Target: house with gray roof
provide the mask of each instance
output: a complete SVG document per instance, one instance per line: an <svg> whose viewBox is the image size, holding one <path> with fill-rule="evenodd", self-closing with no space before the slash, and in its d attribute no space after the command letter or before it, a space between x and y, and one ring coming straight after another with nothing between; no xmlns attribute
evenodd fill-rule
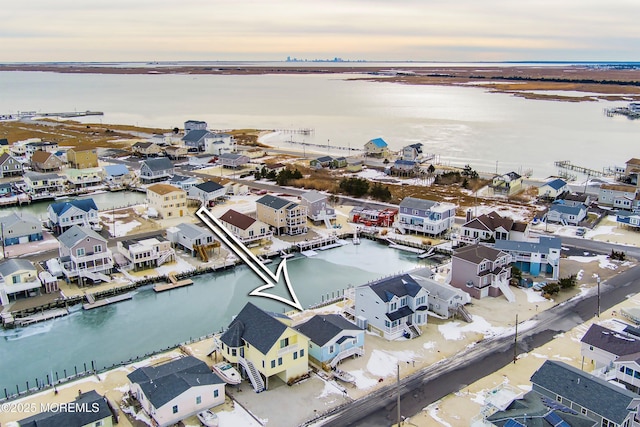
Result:
<svg viewBox="0 0 640 427"><path fill-rule="evenodd" d="M517 194L523 190L522 176L515 172L511 171L502 175L495 175L492 180L492 182L488 187L493 190L493 195L508 196L512 196Z"/></svg>
<svg viewBox="0 0 640 427"><path fill-rule="evenodd" d="M503 295L511 302L515 301L515 296L509 287L509 281L511 277L511 257L507 252L477 244L457 249L452 256L451 277L450 284L470 294L473 298L480 299L488 296L495 297Z"/></svg>
<svg viewBox="0 0 640 427"><path fill-rule="evenodd" d="M507 253L511 255L513 264L522 271L533 276L547 275L554 280L558 280L560 269L560 258L562 242L559 237L553 237L541 236L535 241L524 241L496 240L494 248Z"/></svg>
<svg viewBox="0 0 640 427"><path fill-rule="evenodd" d="M91 197L86 199L71 200L49 204L47 212L49 227L57 234L62 233L75 225L91 228L96 230L100 229L98 210L97 206Z"/></svg>
<svg viewBox="0 0 640 427"><path fill-rule="evenodd" d="M422 151L423 143L414 143L403 147L401 154L401 160L413 161L417 162L420 161L423 155L423 149Z"/></svg>
<svg viewBox="0 0 640 427"><path fill-rule="evenodd" d="M531 377L533 391L594 420L601 426L637 426L638 408L640 404L640 396L629 391L560 361L546 360L543 364Z"/></svg>
<svg viewBox="0 0 640 427"><path fill-rule="evenodd" d="M174 174L167 183L170 185L172 185L188 192L190 188L202 182L202 180L196 177L191 176L187 176L176 174Z"/></svg>
<svg viewBox="0 0 640 427"><path fill-rule="evenodd" d="M214 181L206 181L192 186L187 190L187 198L197 200L201 202L203 206L210 206L215 202L224 198L226 194L226 187L219 184Z"/></svg>
<svg viewBox="0 0 640 427"><path fill-rule="evenodd" d="M423 268L407 273L421 286L428 291L427 303L429 311L437 314L442 317L449 318L457 314L461 314L466 320L465 313L459 313L464 310L462 307L467 304L471 303L471 298L469 294L448 284L438 282L433 279L434 274L429 268Z"/></svg>
<svg viewBox="0 0 640 427"><path fill-rule="evenodd" d="M184 128L185 134L187 134L192 131L195 130L206 130L208 126L207 122L198 120L188 120L184 122Z"/></svg>
<svg viewBox="0 0 640 427"><path fill-rule="evenodd" d="M9 258L0 262L0 305L5 306L13 299L20 295L27 297L33 294L37 296L41 287L41 283L37 275L37 271L33 263L25 259Z"/></svg>
<svg viewBox="0 0 640 427"><path fill-rule="evenodd" d="M319 168L330 167L332 163L334 160L334 158L330 156L320 156L310 161L310 166L317 168Z"/></svg>
<svg viewBox="0 0 640 427"><path fill-rule="evenodd" d="M188 223L181 223L174 227L167 229L167 238L174 246L186 251L190 252L192 256L197 256L198 246L204 246L213 244L215 240L212 232L208 228Z"/></svg>
<svg viewBox="0 0 640 427"><path fill-rule="evenodd" d="M91 390L80 394L71 402L65 403L61 403L57 406L58 410L52 410L32 415L18 421L19 427L46 427L61 426L72 427L93 426L110 427L117 423L117 415L112 412L106 398L100 395L95 390ZM69 408L69 410L62 410L63 407Z"/></svg>
<svg viewBox="0 0 640 427"><path fill-rule="evenodd" d="M128 167L124 164L115 164L111 165L103 166L104 176L104 182L111 187L119 187L127 185L131 182L132 175Z"/></svg>
<svg viewBox="0 0 640 427"><path fill-rule="evenodd" d="M140 180L144 184L148 184L168 180L174 173L174 166L168 158L164 157L162 158L148 159L142 162L139 173Z"/></svg>
<svg viewBox="0 0 640 427"><path fill-rule="evenodd" d="M370 331L378 334L388 340L393 340L403 337L413 338L422 334L421 327L427 324L428 298L429 291L408 274L403 274L397 276L386 278L357 287L355 291L355 309L354 314L356 322L359 317L366 319Z"/></svg>
<svg viewBox="0 0 640 427"><path fill-rule="evenodd" d="M88 283L88 279L92 283L110 280L109 274L111 273L114 265L112 252L107 245L107 240L89 228L74 225L58 237L60 243L59 250L59 257L63 272L66 277L67 281L77 281L81 286Z"/></svg>
<svg viewBox="0 0 640 427"><path fill-rule="evenodd" d="M269 195L265 195L256 201L256 215L257 219L271 226L277 235L283 234L294 235L305 233L307 232L307 207L280 197Z"/></svg>
<svg viewBox="0 0 640 427"><path fill-rule="evenodd" d="M147 415L153 420L153 424L162 427L171 426L197 413L225 403L225 382L213 372L206 363L192 356L186 356L155 366L147 366L139 368L126 376L131 382L131 392Z"/></svg>
<svg viewBox="0 0 640 427"><path fill-rule="evenodd" d="M307 216L310 220L316 222L323 221L330 229L332 220L335 221L337 216L336 215L335 209L328 204L328 198L326 195L314 190L311 190L300 195L300 205L307 207Z"/></svg>
<svg viewBox="0 0 640 427"><path fill-rule="evenodd" d="M236 151L236 142L232 135L225 133L212 133L209 137L204 139L204 152L212 154L219 156L225 153L231 153Z"/></svg>
<svg viewBox="0 0 640 427"><path fill-rule="evenodd" d="M439 236L448 232L454 224L455 219L456 205L446 202L437 202L429 200L412 197L406 197L400 202L398 215L394 227L403 233L410 232L414 232L432 236Z"/></svg>
<svg viewBox="0 0 640 427"><path fill-rule="evenodd" d="M0 154L0 178L11 176L19 176L23 174L23 166L21 162L14 157L7 153Z"/></svg>
<svg viewBox="0 0 640 427"><path fill-rule="evenodd" d="M250 158L248 156L239 154L231 153L224 153L220 155L218 160L221 165L226 168L231 168L236 169L241 167L250 162Z"/></svg>
<svg viewBox="0 0 640 427"><path fill-rule="evenodd" d="M336 367L338 363L347 358L353 356L360 356L364 355L365 334L363 329L338 314L323 314L314 316L305 322L294 327L297 330L309 338L309 357L310 361L326 369Z"/></svg>
<svg viewBox="0 0 640 427"><path fill-rule="evenodd" d="M182 139L182 141L189 151L194 152L200 152L204 151L206 140L213 138L213 134L205 129L199 129L195 130L192 130L185 134L185 135Z"/></svg>
<svg viewBox="0 0 640 427"><path fill-rule="evenodd" d="M66 181L67 181L66 177L53 173L26 172L24 175L24 180L26 191L33 199L41 198L48 198L52 199L60 194L64 190Z"/></svg>
<svg viewBox="0 0 640 427"><path fill-rule="evenodd" d="M4 247L8 246L25 243L43 240L42 223L38 218L30 214L22 212L18 213L13 212L8 215L0 218L1 233Z"/></svg>
<svg viewBox="0 0 640 427"><path fill-rule="evenodd" d="M133 154L142 157L157 157L162 151L160 146L152 142L143 141L139 141L132 145L131 149Z"/></svg>
<svg viewBox="0 0 640 427"><path fill-rule="evenodd" d="M573 206L568 205L557 199L549 208L546 215L546 221L560 223L564 225L578 225L587 215L587 207L581 204Z"/></svg>
<svg viewBox="0 0 640 427"><path fill-rule="evenodd" d="M581 355L584 357L585 361L589 361L594 369L598 369L609 366L620 357L634 354L640 352L640 338L630 333L616 331L597 324L592 324L581 339Z"/></svg>

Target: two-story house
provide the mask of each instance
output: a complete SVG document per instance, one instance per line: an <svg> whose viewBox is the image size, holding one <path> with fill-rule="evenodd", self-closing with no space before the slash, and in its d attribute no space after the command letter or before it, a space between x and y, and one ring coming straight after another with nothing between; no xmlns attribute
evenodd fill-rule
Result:
<svg viewBox="0 0 640 427"><path fill-rule="evenodd" d="M85 199L64 201L50 204L47 209L48 220L50 229L59 235L73 226L77 225L94 229L99 229L99 210L93 199L87 198Z"/></svg>
<svg viewBox="0 0 640 427"><path fill-rule="evenodd" d="M59 147L57 143L53 142L43 142L29 142L24 145L25 151L25 158L29 163L33 154L37 151L44 151L54 153L58 150Z"/></svg>
<svg viewBox="0 0 640 427"><path fill-rule="evenodd" d="M271 239L272 235L268 225L249 216L236 211L232 209L228 209L219 219L223 225L236 237L242 242L246 244L264 239Z"/></svg>
<svg viewBox="0 0 640 427"><path fill-rule="evenodd" d="M329 205L327 196L314 190L311 190L300 195L300 204L307 208L307 217L315 223L319 222L323 222L331 229L333 220L335 222L337 216L334 208Z"/></svg>
<svg viewBox="0 0 640 427"><path fill-rule="evenodd" d="M529 226L526 222L515 221L508 217L504 217L493 211L474 218L470 218L460 227L460 234L455 238L462 243L476 243L480 241L504 240L525 241L529 239Z"/></svg>
<svg viewBox="0 0 640 427"><path fill-rule="evenodd" d="M69 402L57 403L50 406L50 410L32 415L18 421L18 426L23 427L60 426L101 427L112 427L117 424L116 416L114 415L106 398L100 395L95 390L91 390L80 394L73 401ZM69 410L62 410L59 408L69 408ZM87 410L78 410L85 408Z"/></svg>
<svg viewBox="0 0 640 427"><path fill-rule="evenodd" d="M277 235L283 234L292 235L302 234L307 232L307 208L303 206L280 197L269 195L265 195L256 201L256 213L257 219L273 227Z"/></svg>
<svg viewBox="0 0 640 427"><path fill-rule="evenodd" d="M428 307L429 311L435 313L443 318L449 318L456 315L461 315L465 320L470 321L470 316L464 308L464 305L471 303L471 298L469 294L448 284L442 283L435 280L433 271L427 268L424 268L409 272L409 275L419 284L428 291Z"/></svg>
<svg viewBox="0 0 640 427"><path fill-rule="evenodd" d="M423 149L422 151L423 143L414 143L403 147L401 154L401 158L402 160L419 162L422 158L423 154Z"/></svg>
<svg viewBox="0 0 640 427"><path fill-rule="evenodd" d="M99 166L97 151L96 149L90 149L80 150L72 148L67 151L67 162L70 168L79 169L98 168Z"/></svg>
<svg viewBox="0 0 640 427"><path fill-rule="evenodd" d="M126 376L131 382L130 390L132 394L140 404L145 413L150 417L154 426L165 427L176 425L186 418L213 407L223 404L225 400L225 383L208 367L206 363L192 356L187 356L157 365L141 367Z"/></svg>
<svg viewBox="0 0 640 427"><path fill-rule="evenodd" d="M32 156L30 161L31 167L34 171L41 172L48 172L59 171L64 165L62 159L53 153L39 150L34 152Z"/></svg>
<svg viewBox="0 0 640 427"><path fill-rule="evenodd" d="M535 241L524 241L496 240L494 248L510 254L514 265L522 271L533 276L538 276L542 274L548 275L552 279L557 281L559 277L562 240L558 237L549 237L541 236Z"/></svg>
<svg viewBox="0 0 640 427"><path fill-rule="evenodd" d="M109 275L113 268L113 257L111 251L107 246L107 240L89 228L74 225L58 237L60 243L59 250L59 257L63 272L68 282L77 280L81 286L87 283L87 279L95 283L102 281L110 281Z"/></svg>
<svg viewBox="0 0 640 427"><path fill-rule="evenodd" d="M6 216L0 218L0 232L2 239L2 243L5 247L13 245L39 241L43 240L42 223L38 218L30 214L21 212L17 213L14 212Z"/></svg>
<svg viewBox="0 0 640 427"><path fill-rule="evenodd" d="M231 153L236 151L236 147L235 140L232 135L224 133L212 133L209 137L204 139L204 152L216 155L218 156L224 153Z"/></svg>
<svg viewBox="0 0 640 427"><path fill-rule="evenodd" d="M130 184L132 179L132 175L129 169L126 165L122 164L115 164L111 165L103 166L104 176L104 182L111 187L117 188L126 186Z"/></svg>
<svg viewBox="0 0 640 427"><path fill-rule="evenodd" d="M23 164L14 157L7 153L2 153L0 156L0 178L12 176L19 176L23 174Z"/></svg>
<svg viewBox="0 0 640 427"><path fill-rule="evenodd" d="M131 146L132 154L141 157L156 157L162 153L162 150L160 146L152 142L137 142Z"/></svg>
<svg viewBox="0 0 640 427"><path fill-rule="evenodd" d="M610 369L615 361L619 358L623 356L635 355L640 352L640 337L626 332L622 332L610 329L598 324L592 324L580 340L581 344L581 354L587 364L590 364L592 370Z"/></svg>
<svg viewBox="0 0 640 427"><path fill-rule="evenodd" d="M502 294L511 302L515 301L515 296L509 287L509 281L511 277L511 257L507 252L477 244L457 249L452 256L451 277L451 285L468 293L474 298L479 299L489 296L496 297Z"/></svg>
<svg viewBox="0 0 640 427"><path fill-rule="evenodd" d="M186 251L190 252L193 257L199 252L199 246L204 246L213 245L215 241L213 233L207 228L188 223L183 223L167 229L167 238L174 246Z"/></svg>
<svg viewBox="0 0 640 427"><path fill-rule="evenodd" d="M175 251L171 246L171 242L158 235L158 236L141 239L134 239L117 242L117 246L118 252L122 254L128 261L134 271L155 268L167 263L175 261Z"/></svg>
<svg viewBox="0 0 640 427"><path fill-rule="evenodd" d="M421 335L421 327L427 324L428 298L428 291L407 273L399 276L383 279L357 287L355 291L355 311L354 316L356 320L361 317L367 320L369 330L378 334L388 340L398 339L404 336L412 338Z"/></svg>
<svg viewBox="0 0 640 427"><path fill-rule="evenodd" d="M364 355L365 334L364 330L338 314L322 314L314 316L310 319L294 327L295 329L309 338L309 360L326 370L336 367L338 363L347 358L353 356L360 356Z"/></svg>
<svg viewBox="0 0 640 427"><path fill-rule="evenodd" d="M508 196L512 196L520 193L523 189L522 176L515 172L512 171L502 175L497 175L493 177L492 182L489 186L493 191L494 195Z"/></svg>
<svg viewBox="0 0 640 427"><path fill-rule="evenodd" d="M186 202L186 192L180 188L165 184L153 184L147 188L147 201L149 208L155 210L160 217L165 219L168 218L182 217L187 213Z"/></svg>
<svg viewBox="0 0 640 427"><path fill-rule="evenodd" d="M629 178L630 182L634 185L638 185L639 179L638 181L638 176L640 173L640 159L636 158L631 158L626 162L624 171L624 175Z"/></svg>
<svg viewBox="0 0 640 427"><path fill-rule="evenodd" d="M168 184L182 189L188 192L190 188L198 184L202 183L202 179L192 176L188 176L176 174L169 179Z"/></svg>
<svg viewBox="0 0 640 427"><path fill-rule="evenodd" d="M144 184L148 184L168 180L174 173L174 166L167 157L160 158L148 159L142 162L139 173L140 181Z"/></svg>
<svg viewBox="0 0 640 427"><path fill-rule="evenodd" d="M53 198L58 195L65 189L66 177L57 174L49 173L28 172L24 174L24 180L26 192L34 199L41 198Z"/></svg>
<svg viewBox="0 0 640 427"><path fill-rule="evenodd" d="M630 185L620 184L611 184L605 183L600 186L598 196L598 205L611 206L618 209L632 210L632 204L638 192L638 187Z"/></svg>
<svg viewBox="0 0 640 427"><path fill-rule="evenodd" d="M167 157L172 160L184 159L188 156L188 151L187 147L183 146L175 145L164 148L164 152Z"/></svg>
<svg viewBox="0 0 640 427"><path fill-rule="evenodd" d="M197 130L206 130L208 126L207 123L208 122L196 120L188 120L184 122L184 128L185 134L187 134L192 131Z"/></svg>
<svg viewBox="0 0 640 427"><path fill-rule="evenodd" d="M21 294L26 297L32 294L38 294L41 287L41 283L37 275L37 270L31 261L24 259L10 258L12 259L6 259L0 262L0 305L6 306L17 294Z"/></svg>
<svg viewBox="0 0 640 427"><path fill-rule="evenodd" d="M388 156L388 143L381 138L376 138L369 141L364 145L365 155L371 157L379 157L384 158Z"/></svg>
<svg viewBox="0 0 640 427"><path fill-rule="evenodd" d="M190 187L188 190L188 198L197 200L201 202L203 206L211 206L217 201L224 198L226 193L226 188L223 186L213 181L207 181Z"/></svg>
<svg viewBox="0 0 640 427"><path fill-rule="evenodd" d="M196 152L200 152L204 151L206 143L205 141L213 139L213 134L206 130L192 130L185 134L185 135L182 139L184 146L187 147L188 151Z"/></svg>
<svg viewBox="0 0 640 427"><path fill-rule="evenodd" d="M99 167L87 168L81 169L69 168L64 170L64 174L67 178L69 188L74 189L78 189L97 186L102 184L103 178L103 169Z"/></svg>
<svg viewBox="0 0 640 427"><path fill-rule="evenodd" d="M438 202L411 197L405 197L399 205L399 211L395 227L404 232L418 232L426 235L437 236L448 232L453 225L455 220L456 205L445 202Z"/></svg>
<svg viewBox="0 0 640 427"><path fill-rule="evenodd" d="M234 153L224 153L220 155L218 160L220 165L225 168L237 169L241 167L250 162L250 158L246 155Z"/></svg>
<svg viewBox="0 0 640 427"><path fill-rule="evenodd" d="M290 384L304 377L308 372L308 353L309 341L307 337L289 326L291 321L284 316L266 312L251 303L247 303L219 339L219 352L228 362L242 366L247 374L254 388L258 392L263 391L269 387L269 379L275 376L284 382Z"/></svg>
<svg viewBox="0 0 640 427"><path fill-rule="evenodd" d="M555 200L559 195L565 192L568 192L569 190L568 184L563 179L557 178L549 181L545 183L538 187L538 197L542 198Z"/></svg>

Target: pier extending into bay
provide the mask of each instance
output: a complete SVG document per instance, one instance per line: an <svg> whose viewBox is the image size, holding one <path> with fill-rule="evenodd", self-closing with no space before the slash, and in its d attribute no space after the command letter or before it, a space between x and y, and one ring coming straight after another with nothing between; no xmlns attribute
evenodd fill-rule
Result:
<svg viewBox="0 0 640 427"><path fill-rule="evenodd" d="M555 161L553 164L559 168L573 171L581 173L593 177L600 177L609 176L613 174L602 169L602 171L576 165L567 160L561 161Z"/></svg>
<svg viewBox="0 0 640 427"><path fill-rule="evenodd" d="M103 116L105 112L85 110L87 111L61 112L46 112L26 111L14 113L4 114L0 114L0 121L14 121L31 119L35 117L54 117L67 118L91 116Z"/></svg>

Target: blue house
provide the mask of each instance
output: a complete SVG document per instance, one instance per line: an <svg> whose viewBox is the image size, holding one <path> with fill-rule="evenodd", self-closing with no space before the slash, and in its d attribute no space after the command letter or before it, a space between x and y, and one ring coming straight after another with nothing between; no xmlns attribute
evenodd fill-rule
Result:
<svg viewBox="0 0 640 427"><path fill-rule="evenodd" d="M316 315L306 322L295 327L295 329L306 336L310 339L309 348L309 356L310 360L320 365L327 365L334 367L342 360L350 356L356 355L360 356L364 355L364 330L337 314L330 314L326 315Z"/></svg>
<svg viewBox="0 0 640 427"><path fill-rule="evenodd" d="M11 184L9 183L0 183L0 196L9 196L13 194L13 189Z"/></svg>
<svg viewBox="0 0 640 427"><path fill-rule="evenodd" d="M616 221L618 224L622 224L636 229L640 228L640 214L630 212L626 211L618 211L616 215Z"/></svg>
<svg viewBox="0 0 640 427"><path fill-rule="evenodd" d="M558 237L540 237L538 242L517 241L507 240L496 240L494 248L508 253L512 256L513 264L522 271L530 274L533 276L538 276L542 273L551 275L552 279L557 280L559 276L559 269L561 246L561 239Z"/></svg>
<svg viewBox="0 0 640 427"><path fill-rule="evenodd" d="M87 198L88 199L72 200L50 204L48 208L48 212L49 226L55 233L59 234L63 233L74 225L95 229L99 229L99 221L98 208L93 199Z"/></svg>

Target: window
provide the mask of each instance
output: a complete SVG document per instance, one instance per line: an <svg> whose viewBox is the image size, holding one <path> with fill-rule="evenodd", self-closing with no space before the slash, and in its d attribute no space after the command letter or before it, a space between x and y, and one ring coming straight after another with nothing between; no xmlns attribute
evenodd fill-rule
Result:
<svg viewBox="0 0 640 427"><path fill-rule="evenodd" d="M280 340L280 348L284 348L288 346L289 344L289 338L285 338Z"/></svg>
<svg viewBox="0 0 640 427"><path fill-rule="evenodd" d="M231 355L235 357L236 355L237 357L237 351L234 347L234 349L232 349L232 353Z"/></svg>
<svg viewBox="0 0 640 427"><path fill-rule="evenodd" d="M275 368L275 360L272 360L271 363L271 368Z"/></svg>
<svg viewBox="0 0 640 427"><path fill-rule="evenodd" d="M295 361L298 357L298 353L296 350L293 354L293 358Z"/></svg>
<svg viewBox="0 0 640 427"><path fill-rule="evenodd" d="M280 358L279 356L278 361L278 366L281 366L283 361L281 356Z"/></svg>
<svg viewBox="0 0 640 427"><path fill-rule="evenodd" d="M333 353L335 351L335 347L336 346L332 345L330 346L329 347L329 353Z"/></svg>
<svg viewBox="0 0 640 427"><path fill-rule="evenodd" d="M172 408L173 415L174 413L175 415L178 411L178 405L174 405Z"/></svg>
<svg viewBox="0 0 640 427"><path fill-rule="evenodd" d="M398 303L394 302L390 304L390 311L396 311L397 309L397 304Z"/></svg>
<svg viewBox="0 0 640 427"><path fill-rule="evenodd" d="M562 401L562 397L559 395L557 395L556 398L557 401L560 402Z"/></svg>
<svg viewBox="0 0 640 427"><path fill-rule="evenodd" d="M201 404L202 401L201 396L197 396L196 399L196 403L197 405Z"/></svg>
<svg viewBox="0 0 640 427"><path fill-rule="evenodd" d="M625 374L631 376L633 376L633 370L631 368L627 367L625 370Z"/></svg>
<svg viewBox="0 0 640 427"><path fill-rule="evenodd" d="M300 352L300 357L303 357L304 355L304 349L301 349Z"/></svg>
<svg viewBox="0 0 640 427"><path fill-rule="evenodd" d="M216 388L216 390L214 390L214 398L217 398L219 396L219 392Z"/></svg>
<svg viewBox="0 0 640 427"><path fill-rule="evenodd" d="M100 421L97 421L94 423L94 427L99 427L103 426L103 420L99 420Z"/></svg>
<svg viewBox="0 0 640 427"><path fill-rule="evenodd" d="M83 248L78 248L76 251L76 255L79 256L84 256L85 254L85 249Z"/></svg>
<svg viewBox="0 0 640 427"><path fill-rule="evenodd" d="M102 246L100 245L94 245L94 248L93 246L94 253L101 253L102 251Z"/></svg>

